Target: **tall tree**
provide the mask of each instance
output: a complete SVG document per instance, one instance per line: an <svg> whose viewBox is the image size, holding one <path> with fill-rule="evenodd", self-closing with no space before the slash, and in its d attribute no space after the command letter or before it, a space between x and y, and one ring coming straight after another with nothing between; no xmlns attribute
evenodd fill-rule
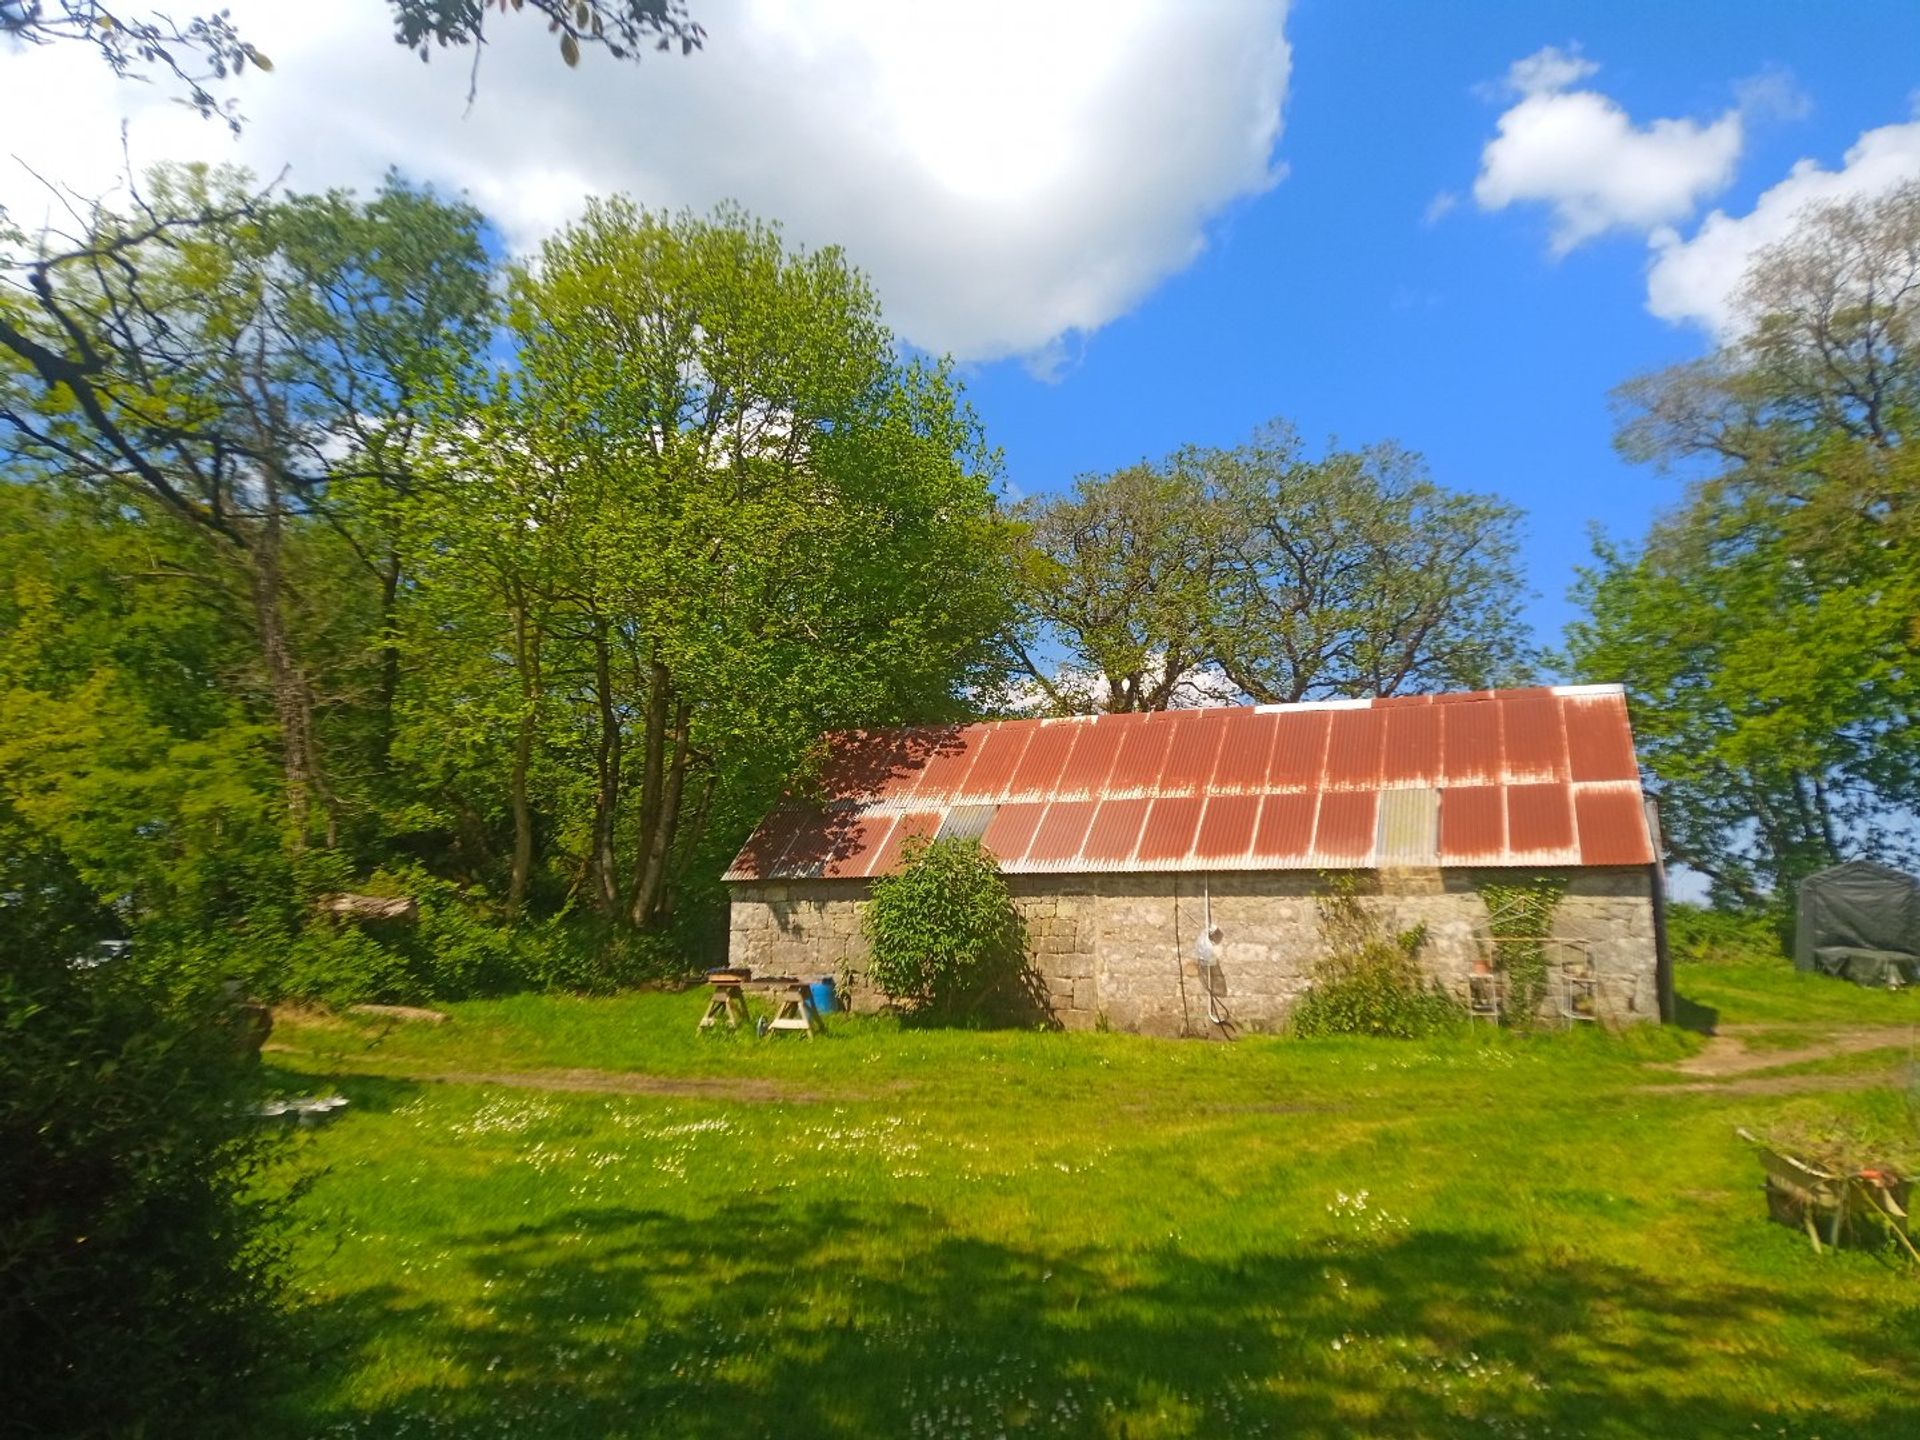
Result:
<svg viewBox="0 0 1920 1440"><path fill-rule="evenodd" d="M1390 444L1308 458L1292 428L1276 424L1259 432L1249 444L1212 456L1208 467L1224 513L1227 544L1214 631L1220 665L1241 689L1259 702L1286 703L1333 696L1382 696L1495 685L1523 673L1529 654L1518 609L1524 593L1517 560L1519 511L1493 496L1447 490L1428 479L1420 458Z"/></svg>
<svg viewBox="0 0 1920 1440"><path fill-rule="evenodd" d="M1756 256L1738 296L1739 333L1707 359L1633 380L1621 388L1621 449L1631 457L1691 470L1684 504L1658 522L1637 553L1605 545L1579 590L1589 613L1568 634L1573 661L1586 673L1627 678L1636 698L1637 725L1680 857L1711 878L1723 900L1757 903L1811 870L1854 853L1909 854L1920 797L1920 733L1915 730L1920 616L1920 462L1911 439L1920 399L1920 185L1811 211L1788 238Z"/></svg>
<svg viewBox="0 0 1920 1440"><path fill-rule="evenodd" d="M665 922L693 857L710 853L711 832L765 802L822 728L951 717L985 675L1004 621L1012 547L991 490L992 460L944 368L899 362L868 283L835 251L789 252L777 231L730 210L708 218L655 216L620 200L599 203L544 246L537 267L514 277L509 314L516 364L486 407L451 423L415 535L429 589L474 597L462 607L475 657L458 665L515 717L515 748L504 776L515 826L515 893L524 896L541 861L566 870L565 888L608 917L641 927ZM530 855L545 808L547 853Z"/></svg>
<svg viewBox="0 0 1920 1440"><path fill-rule="evenodd" d="M1266 703L1484 686L1521 674L1529 658L1518 613L1517 511L1493 497L1446 490L1428 479L1418 458L1389 445L1310 458L1292 428L1276 422L1234 449L1185 448L1164 461L1079 480L1070 495L1029 503L1024 512L1032 538L1025 625L1011 648L1051 708L1163 709L1241 694Z"/></svg>
<svg viewBox="0 0 1920 1440"><path fill-rule="evenodd" d="M316 721L316 674L300 647L294 609L340 610L339 597L303 597L288 565L308 519L328 523L359 553L390 606L397 579L391 544L379 539L380 507L365 496L404 493L418 453L418 404L457 373L483 337L488 271L475 213L394 182L364 207L338 195L272 201L249 196L245 176L194 169L157 175L152 204L129 218L96 208L83 231L18 267L0 298L0 345L20 363L0 376L0 424L27 461L72 483L134 497L211 540L223 577L242 597L256 637L257 674L280 738L290 839L296 848L316 837L333 842L341 817ZM335 505L336 492L361 494L352 524Z"/></svg>

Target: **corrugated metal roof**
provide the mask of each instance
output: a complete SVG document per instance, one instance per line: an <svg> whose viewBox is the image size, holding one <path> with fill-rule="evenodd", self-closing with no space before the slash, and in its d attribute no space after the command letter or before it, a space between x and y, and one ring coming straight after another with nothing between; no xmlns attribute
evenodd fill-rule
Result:
<svg viewBox="0 0 1920 1440"><path fill-rule="evenodd" d="M978 833L1008 873L1343 868L1435 863L1448 866L1639 865L1653 860L1624 694L1619 686L1571 686L1447 695L1020 721L834 735L816 801L791 800L770 813L727 872L728 880L865 877L890 871L908 837L941 833Z"/></svg>

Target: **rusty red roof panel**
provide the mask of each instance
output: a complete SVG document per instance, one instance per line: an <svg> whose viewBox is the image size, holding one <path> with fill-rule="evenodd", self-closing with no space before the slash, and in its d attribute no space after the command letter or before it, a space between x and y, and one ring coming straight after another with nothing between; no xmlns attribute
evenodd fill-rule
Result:
<svg viewBox="0 0 1920 1440"><path fill-rule="evenodd" d="M1125 732L1107 786L1108 792L1121 793L1150 790L1156 787L1162 775L1178 717L1165 712L1141 715Z"/></svg>
<svg viewBox="0 0 1920 1440"><path fill-rule="evenodd" d="M1452 865L1645 865L1652 859L1624 694L1618 686L1571 686L1466 694L1137 714L830 735L816 790L827 803L792 798L769 813L726 873L730 881L799 878L855 879L888 872L906 839L951 824L979 834L1009 872L1374 867L1424 853Z"/></svg>
<svg viewBox="0 0 1920 1440"><path fill-rule="evenodd" d="M1117 868L1133 858L1148 810L1154 802L1145 798L1127 798L1102 801L1099 806L1081 850L1080 858L1092 868Z"/></svg>
<svg viewBox="0 0 1920 1440"><path fill-rule="evenodd" d="M1442 864L1496 863L1507 850L1504 790L1501 786L1451 786L1440 791L1439 853Z"/></svg>
<svg viewBox="0 0 1920 1440"><path fill-rule="evenodd" d="M1255 832L1251 855L1254 861L1275 868L1297 868L1306 865L1311 854L1316 816L1321 797L1313 792L1268 794L1264 799Z"/></svg>
<svg viewBox="0 0 1920 1440"><path fill-rule="evenodd" d="M1378 791L1329 791L1322 796L1314 837L1313 852L1317 862L1332 864L1361 862L1371 858L1374 851L1377 816Z"/></svg>
<svg viewBox="0 0 1920 1440"><path fill-rule="evenodd" d="M822 858L820 876L829 879L867 876L877 855L891 833L899 825L899 817L891 814L878 814L850 820L840 840Z"/></svg>
<svg viewBox="0 0 1920 1440"><path fill-rule="evenodd" d="M1277 723L1266 786L1273 790L1313 790L1319 788L1325 769L1330 712L1324 710L1276 711L1272 717Z"/></svg>
<svg viewBox="0 0 1920 1440"><path fill-rule="evenodd" d="M942 819L941 811L904 813L899 818L899 822L872 853L868 864L862 873L876 877L890 873L897 867L903 847L908 840L917 837L929 837L938 832Z"/></svg>
<svg viewBox="0 0 1920 1440"><path fill-rule="evenodd" d="M1501 741L1501 716L1503 707L1496 702L1438 705L1435 710L1442 718L1443 778L1448 785L1476 785L1497 782L1503 773L1503 755Z"/></svg>
<svg viewBox="0 0 1920 1440"><path fill-rule="evenodd" d="M1084 796L1104 793L1128 721L1136 723L1144 717L1137 715L1097 716L1080 723L1082 732L1060 775L1055 794L1062 796Z"/></svg>
<svg viewBox="0 0 1920 1440"><path fill-rule="evenodd" d="M1575 848L1570 788L1563 784L1526 784L1506 787L1508 839L1509 850L1516 855L1569 852Z"/></svg>
<svg viewBox="0 0 1920 1440"><path fill-rule="evenodd" d="M1092 800L1055 801L1048 807L1025 857L1026 864L1031 867L1060 868L1079 857L1097 806Z"/></svg>
<svg viewBox="0 0 1920 1440"><path fill-rule="evenodd" d="M1639 774L1623 696L1608 696L1589 699L1570 699L1562 702L1571 777L1575 782L1594 781L1634 780Z"/></svg>
<svg viewBox="0 0 1920 1440"><path fill-rule="evenodd" d="M998 725L981 738L973 764L954 794L972 801L983 802L995 800L1003 794L1022 757L1032 733L1032 727L1021 725Z"/></svg>
<svg viewBox="0 0 1920 1440"><path fill-rule="evenodd" d="M1503 737L1503 775L1510 781L1542 781L1567 779L1562 705L1552 694L1531 692L1499 699Z"/></svg>
<svg viewBox="0 0 1920 1440"><path fill-rule="evenodd" d="M1077 737L1093 732L1093 727L1086 723L1059 722L1032 726L1030 740L1009 782L1008 790L1009 798L1041 798L1055 792Z"/></svg>
<svg viewBox="0 0 1920 1440"><path fill-rule="evenodd" d="M1381 783L1386 786L1431 786L1437 782L1441 770L1443 710L1428 703L1391 709L1386 712L1382 757Z"/></svg>
<svg viewBox="0 0 1920 1440"><path fill-rule="evenodd" d="M781 874L780 863L784 853L802 829L819 824L819 816L795 806L776 808L766 816L740 851L728 873L729 878L747 880L771 878Z"/></svg>
<svg viewBox="0 0 1920 1440"><path fill-rule="evenodd" d="M968 725L947 731L930 744L919 768L918 778L910 790L902 786L899 795L900 800L922 802L943 800L957 793L978 752L982 740L992 727L985 725Z"/></svg>
<svg viewBox="0 0 1920 1440"><path fill-rule="evenodd" d="M1013 868L1026 856L1047 806L1040 802L1012 802L1000 805L982 837L982 845L996 857L1003 869Z"/></svg>
<svg viewBox="0 0 1920 1440"><path fill-rule="evenodd" d="M1330 790L1375 790L1380 784L1386 712L1369 707L1335 710L1330 713L1324 784Z"/></svg>
<svg viewBox="0 0 1920 1440"><path fill-rule="evenodd" d="M1259 792L1266 789L1269 759L1282 716L1244 707L1226 709L1220 750L1210 788L1214 793Z"/></svg>
<svg viewBox="0 0 1920 1440"><path fill-rule="evenodd" d="M1161 794L1201 793L1208 785L1214 772L1228 713L1226 709L1203 709L1177 713L1165 765L1157 788Z"/></svg>
<svg viewBox="0 0 1920 1440"><path fill-rule="evenodd" d="M1218 861L1246 857L1251 850L1255 828L1263 798L1254 794L1225 794L1207 798L1194 846L1194 854L1197 859Z"/></svg>
<svg viewBox="0 0 1920 1440"><path fill-rule="evenodd" d="M1196 835L1206 801L1204 797L1194 795L1157 798L1152 801L1136 853L1140 862L1168 861L1183 858L1193 851Z"/></svg>
<svg viewBox="0 0 1920 1440"><path fill-rule="evenodd" d="M1652 863L1653 855L1642 797L1637 786L1611 785L1575 788L1575 808L1581 863L1588 865L1644 865Z"/></svg>

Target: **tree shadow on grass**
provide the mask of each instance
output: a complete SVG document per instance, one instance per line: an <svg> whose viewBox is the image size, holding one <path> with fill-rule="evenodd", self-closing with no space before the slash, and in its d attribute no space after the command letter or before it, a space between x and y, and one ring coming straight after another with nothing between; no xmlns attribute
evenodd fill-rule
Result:
<svg viewBox="0 0 1920 1440"><path fill-rule="evenodd" d="M1682 994L1675 993L1674 1023L1683 1029L1706 1035L1714 1035L1720 1016L1716 1008L1696 1001Z"/></svg>
<svg viewBox="0 0 1920 1440"><path fill-rule="evenodd" d="M1835 1377L1831 1350L1768 1342L1797 1298L1765 1287L1706 1283L1583 1259L1553 1259L1468 1232L1392 1231L1226 1261L1195 1257L1173 1247L1045 1253L954 1234L925 1208L852 1202L801 1204L746 1197L699 1217L623 1208L582 1209L544 1224L477 1234L457 1244L491 1312L433 1310L380 1288L325 1306L316 1320L356 1365L355 1344L378 1350L383 1377L408 1373L393 1346L431 1363L419 1382L377 1405L321 1404L313 1423L363 1437L432 1434L711 1437L1090 1435L1440 1436L1489 1433L1606 1437L1774 1435L1798 1421L1828 1438L1904 1434L1920 1401L1911 1335L1838 1306L1818 1320L1825 1340L1852 1358L1852 1374ZM1750 1394L1754 1365L1804 1408L1784 1416Z"/></svg>

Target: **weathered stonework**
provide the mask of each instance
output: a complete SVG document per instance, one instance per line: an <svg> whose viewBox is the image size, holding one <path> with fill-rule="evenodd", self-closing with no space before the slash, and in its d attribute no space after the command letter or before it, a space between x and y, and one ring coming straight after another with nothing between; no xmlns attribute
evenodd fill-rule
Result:
<svg viewBox="0 0 1920 1440"><path fill-rule="evenodd" d="M1032 960L1061 1023L1081 1029L1098 1025L1159 1035L1219 1034L1209 1017L1207 984L1213 984L1215 1010L1246 1032L1279 1029L1323 951L1320 930L1321 877L1307 870L1202 874L1167 873L1008 877L1008 885L1026 921ZM817 880L735 885L731 903L729 962L765 972L836 976L859 1007L882 1001L864 982L866 943L859 926L868 882ZM1658 1019L1651 875L1641 867L1560 870L1567 887L1554 915L1548 960L1585 958L1597 977L1599 1017L1612 1024ZM1377 891L1360 900L1388 932L1426 926L1422 961L1441 983L1463 996L1475 961L1492 957L1487 914L1473 872L1428 869L1379 872ZM1208 913L1224 934L1219 963L1206 971L1191 958Z"/></svg>

